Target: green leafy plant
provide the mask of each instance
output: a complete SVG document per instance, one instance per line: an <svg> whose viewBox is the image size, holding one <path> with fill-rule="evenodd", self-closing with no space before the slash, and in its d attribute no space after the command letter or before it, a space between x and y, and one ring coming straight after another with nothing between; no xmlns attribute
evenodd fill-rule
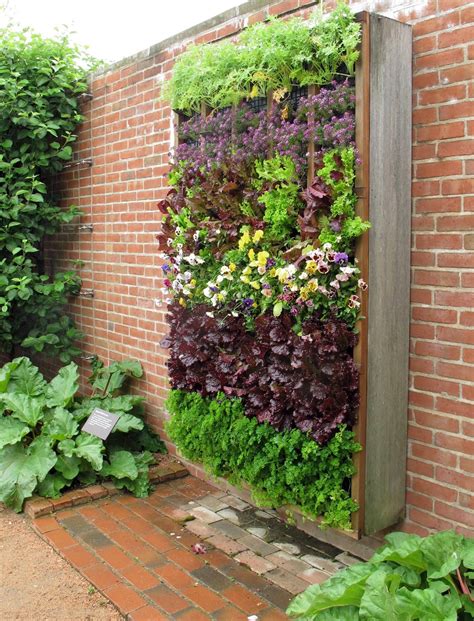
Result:
<svg viewBox="0 0 474 621"><path fill-rule="evenodd" d="M66 366L48 383L27 357L20 357L6 364L0 371L0 495L0 500L16 511L21 511L24 500L35 492L43 496L58 497L62 489L78 484L87 484L104 479L111 479L117 487L127 489L139 497L149 493L148 467L154 460L152 452L164 451L164 445L143 421L143 398L129 394L125 391L129 378L142 376L141 364L136 361L115 362L107 368L97 361L90 381L94 390L90 397L78 397L79 377L77 365L73 362ZM82 424L96 406L119 415L119 420L106 442L97 437L81 431Z"/></svg>
<svg viewBox="0 0 474 621"><path fill-rule="evenodd" d="M80 351L73 344L80 334L63 310L69 295L80 288L80 280L74 272L59 273L53 276L46 274L42 249L45 237L56 232L62 224L70 222L78 213L76 206L61 209L55 200L50 187L51 176L60 171L72 157L72 147L76 139L74 131L81 118L78 98L87 88L86 76L91 60L65 38L46 39L29 31L16 32L10 28L1 32L0 55L0 78L2 93L0 101L0 349L11 355L17 345L52 354L60 354L62 362L67 362Z"/></svg>
<svg viewBox="0 0 474 621"><path fill-rule="evenodd" d="M370 228L370 223L355 215L355 209L357 201L357 196L354 190L355 176L355 164L356 156L354 148L348 147L341 149L332 149L323 155L323 166L316 171L317 177L324 182L329 189L332 201L330 207L330 215L321 217L321 232L318 238L322 244L326 243L337 244L346 249L351 250L355 238L361 235ZM335 222L339 225L334 227Z"/></svg>
<svg viewBox="0 0 474 621"><path fill-rule="evenodd" d="M294 85L327 84L337 75L353 75L355 63L359 54L360 26L347 6L341 1L327 19L323 19L322 12L317 12L313 20L307 22L298 18L286 20L271 19L264 23L255 24L243 31L237 44L226 40L217 44L193 46L182 55L174 67L173 74L164 94L171 102L173 108L187 112L199 111L203 102L214 108L221 108L244 99L265 95L272 90L276 99L281 99Z"/></svg>
<svg viewBox="0 0 474 621"><path fill-rule="evenodd" d="M277 240L285 239L292 233L296 223L297 214L302 204L298 198L299 190L295 166L291 158L287 156L277 156L268 160L256 161L255 167L258 180L256 184L259 190L265 190L258 200L266 206L263 219L269 226L268 230L271 238Z"/></svg>
<svg viewBox="0 0 474 621"><path fill-rule="evenodd" d="M321 516L323 525L350 528L351 513L357 509L356 503L350 498L345 485L354 472L352 454L361 448L354 440L353 434L342 426L333 438L324 446L319 445L306 435L297 429L279 432L267 423L260 424L256 419L247 417L240 399L228 399L221 393L214 399L206 399L195 393L173 389L167 402L167 408L172 417L167 425L167 432L186 458L202 463L211 474L228 478L234 484L248 483L255 499L260 504L273 506L296 505L308 516Z"/></svg>
<svg viewBox="0 0 474 621"><path fill-rule="evenodd" d="M467 621L474 618L474 603L472 592L474 585L474 540L446 530L424 538L400 532L391 533L385 537L387 543L377 551L367 563L357 564L341 571L321 585L313 585L293 600L287 611L288 615L302 621L355 621L359 619L370 621Z"/></svg>

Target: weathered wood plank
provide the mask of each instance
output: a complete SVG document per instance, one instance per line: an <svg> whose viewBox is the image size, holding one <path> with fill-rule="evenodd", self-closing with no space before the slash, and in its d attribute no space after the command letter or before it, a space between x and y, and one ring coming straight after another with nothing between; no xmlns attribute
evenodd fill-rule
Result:
<svg viewBox="0 0 474 621"><path fill-rule="evenodd" d="M370 181L370 146L369 142L370 132L370 28L369 13L365 12L358 15L358 20L361 24L362 36L360 54L356 69L355 84L356 106L356 144L361 163L357 168L356 183L356 189L358 200L356 207L357 214L364 220L369 219L369 209L368 192ZM363 533L365 517L365 474L366 452L367 398L368 317L368 297L370 293L370 284L369 291L361 295L360 319L358 323L359 337L358 343L354 350L354 360L359 370L360 376L359 382L360 400L357 423L354 427L355 439L363 446L362 451L354 455L354 464L357 471L352 480L352 496L359 506L359 510L352 517L352 528L359 536ZM358 238L355 251L361 273L361 277L370 283L369 260L369 236L365 234Z"/></svg>
<svg viewBox="0 0 474 621"><path fill-rule="evenodd" d="M370 174L369 201L372 226L369 235L370 289L368 306L367 420L366 443L365 532L369 534L394 524L404 516L406 467L408 379L411 212L411 83L411 27L387 18L372 14L370 18Z"/></svg>

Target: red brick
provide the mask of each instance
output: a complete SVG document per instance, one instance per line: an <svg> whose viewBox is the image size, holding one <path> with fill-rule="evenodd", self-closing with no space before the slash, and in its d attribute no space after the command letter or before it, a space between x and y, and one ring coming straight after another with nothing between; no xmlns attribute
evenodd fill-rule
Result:
<svg viewBox="0 0 474 621"><path fill-rule="evenodd" d="M406 500L407 504L423 509L429 512L431 512L433 508L433 500L431 497L416 493L415 492L407 491Z"/></svg>
<svg viewBox="0 0 474 621"><path fill-rule="evenodd" d="M464 102L450 103L439 107L439 120L442 121L449 119L460 118L468 117L472 115L472 102Z"/></svg>
<svg viewBox="0 0 474 621"><path fill-rule="evenodd" d="M471 80L474 78L474 69L472 63L465 63L465 64L452 68L444 69L440 71L440 78L443 83L452 83Z"/></svg>
<svg viewBox="0 0 474 621"><path fill-rule="evenodd" d="M445 216L438 218L437 223L437 227L439 231L470 231L474 229L474 214L472 215L465 215Z"/></svg>
<svg viewBox="0 0 474 621"><path fill-rule="evenodd" d="M116 584L106 589L104 593L119 609L124 614L128 613L144 606L148 603L132 589L121 584Z"/></svg>
<svg viewBox="0 0 474 621"><path fill-rule="evenodd" d="M67 548L63 550L63 554L66 559L77 568L82 568L96 564L98 559L81 545L76 545Z"/></svg>
<svg viewBox="0 0 474 621"><path fill-rule="evenodd" d="M453 400L448 398L442 397L437 397L435 406L437 411L441 412L445 412L449 414L453 414L463 416L472 416L472 404L464 403L458 400Z"/></svg>
<svg viewBox="0 0 474 621"><path fill-rule="evenodd" d="M205 564L201 557L197 555L186 550L179 550L175 549L168 552L167 555L168 558L176 563L181 567L189 571L193 571L200 568Z"/></svg>
<svg viewBox="0 0 474 621"><path fill-rule="evenodd" d="M416 358L412 357L410 360L410 371L412 374L415 373L429 374L430 375L434 374L434 363L432 360L424 358Z"/></svg>
<svg viewBox="0 0 474 621"><path fill-rule="evenodd" d="M427 178L434 178L448 176L458 175L462 174L462 162L458 161L446 161L442 162L435 162L416 164L416 175L418 179Z"/></svg>
<svg viewBox="0 0 474 621"><path fill-rule="evenodd" d="M448 487L423 479L414 477L412 485L414 491L419 493L449 502L455 502L457 498L457 491L453 490Z"/></svg>
<svg viewBox="0 0 474 621"><path fill-rule="evenodd" d="M414 161L424 160L431 159L435 158L436 154L436 144L430 143L425 143L423 144L417 144L412 147L412 156Z"/></svg>
<svg viewBox="0 0 474 621"><path fill-rule="evenodd" d="M118 577L114 574L105 566L101 563L97 563L81 569L81 571L94 586L101 590L108 588L119 581Z"/></svg>
<svg viewBox="0 0 474 621"><path fill-rule="evenodd" d="M425 321L437 323L447 323L449 324L456 323L457 319L457 312L453 310L448 310L435 308L413 307L412 316L415 321Z"/></svg>
<svg viewBox="0 0 474 621"><path fill-rule="evenodd" d="M420 74L413 77L412 85L414 90L418 90L420 89L427 88L439 85L439 75L438 71L432 71L434 72Z"/></svg>
<svg viewBox="0 0 474 621"><path fill-rule="evenodd" d="M428 285L448 287L454 287L459 286L459 273L451 271L431 270L416 270L414 277L415 283L421 285ZM439 224L440 219L438 219Z"/></svg>
<svg viewBox="0 0 474 621"><path fill-rule="evenodd" d="M221 609L214 614L213 617L216 621L248 621L248 615L237 609L233 606L229 606ZM259 613L258 617L259 621L263 618L261 616Z"/></svg>
<svg viewBox="0 0 474 621"><path fill-rule="evenodd" d="M424 526L424 527L434 531L448 530L452 527L452 523L443 519L437 517L432 514L426 512L418 509L414 507L409 507L409 519Z"/></svg>
<svg viewBox="0 0 474 621"><path fill-rule="evenodd" d="M412 197L429 196L435 196L440 194L440 182L437 180L432 180L428 181L414 181L412 184Z"/></svg>
<svg viewBox="0 0 474 621"><path fill-rule="evenodd" d="M470 308L474 306L474 294L467 291L437 291L435 294L435 299L436 303L442 306L459 307L466 307Z"/></svg>
<svg viewBox="0 0 474 621"><path fill-rule="evenodd" d="M51 517L41 517L34 520L34 526L39 532L44 533L60 528L60 526L55 518Z"/></svg>
<svg viewBox="0 0 474 621"><path fill-rule="evenodd" d="M462 457L460 459L460 469L466 472L473 473L474 473L474 459L470 459Z"/></svg>
<svg viewBox="0 0 474 621"><path fill-rule="evenodd" d="M424 216L414 215L412 218L412 231L435 231L435 221L433 216L429 216L423 215Z"/></svg>
<svg viewBox="0 0 474 621"><path fill-rule="evenodd" d="M417 128L416 132L417 140L421 142L428 141L435 141L463 137L465 134L465 127L464 122L458 121L460 122L446 123L442 123L434 125L426 125Z"/></svg>
<svg viewBox="0 0 474 621"><path fill-rule="evenodd" d="M471 5L461 11L460 16L460 20L462 24L467 24L474 23L474 5Z"/></svg>
<svg viewBox="0 0 474 621"><path fill-rule="evenodd" d="M474 511L463 511L460 507L456 506L452 506L441 502L435 502L435 512L439 515L451 520L454 522L460 523L474 528Z"/></svg>
<svg viewBox="0 0 474 621"><path fill-rule="evenodd" d="M97 554L98 554L110 565L114 568L120 570L128 566L132 563L132 560L127 556L118 548L114 546L107 546L97 550Z"/></svg>
<svg viewBox="0 0 474 621"><path fill-rule="evenodd" d="M469 455L474 454L474 440L470 440L459 436L453 436L440 432L435 435L435 444L440 447L444 448Z"/></svg>
<svg viewBox="0 0 474 621"><path fill-rule="evenodd" d="M169 563L161 567L155 569L155 573L157 573L161 578L175 589L179 590L183 588L192 586L195 581L190 575L184 572L173 564Z"/></svg>
<svg viewBox="0 0 474 621"><path fill-rule="evenodd" d="M437 52L420 56L415 59L415 70L441 67L442 66L463 62L463 51L460 47L455 49Z"/></svg>
<svg viewBox="0 0 474 621"><path fill-rule="evenodd" d="M166 621L170 618L164 615L158 611L158 609L151 606L146 605L134 611L127 616L130 621Z"/></svg>
<svg viewBox="0 0 474 621"><path fill-rule="evenodd" d="M460 141L452 141L440 143L438 146L438 156L442 158L455 156L458 157L465 155L471 155L474 153L473 140L462 140Z"/></svg>
<svg viewBox="0 0 474 621"><path fill-rule="evenodd" d="M459 343L467 345L474 345L474 331L467 329L461 329L443 326L437 326L437 335L440 340L455 343Z"/></svg>
<svg viewBox="0 0 474 621"><path fill-rule="evenodd" d="M417 427L411 424L408 427L408 436L410 440L415 440L419 442L423 442L428 444L432 443L433 437L433 432L430 430L421 427Z"/></svg>
<svg viewBox="0 0 474 621"><path fill-rule="evenodd" d="M196 603L199 607L208 612L212 613L224 607L226 603L223 599L205 587L200 585L183 589L182 592L187 598Z"/></svg>
<svg viewBox="0 0 474 621"><path fill-rule="evenodd" d="M209 616L198 610L195 608L185 612L179 616L179 621L209 621Z"/></svg>
<svg viewBox="0 0 474 621"><path fill-rule="evenodd" d="M415 410L414 415L415 419L418 425L438 430L442 430L454 433L459 433L459 421L456 419L438 415L431 412L427 412L419 410Z"/></svg>
<svg viewBox="0 0 474 621"><path fill-rule="evenodd" d="M474 268L474 254L471 254L464 252L460 253L440 253L438 256L438 263L439 267Z"/></svg>
<svg viewBox="0 0 474 621"><path fill-rule="evenodd" d="M443 362L439 362L436 366L436 370L438 374L442 377L447 377L451 379L457 379L463 381L474 381L474 368L469 366L463 365L457 365Z"/></svg>
<svg viewBox="0 0 474 621"><path fill-rule="evenodd" d="M409 403L412 405L425 408L430 409L434 406L434 397L430 395L420 392L416 392L412 390L409 393Z"/></svg>
<svg viewBox="0 0 474 621"><path fill-rule="evenodd" d="M425 477L432 478L434 477L434 468L432 464L430 464L410 458L407 458L407 472L414 473Z"/></svg>
<svg viewBox="0 0 474 621"><path fill-rule="evenodd" d="M413 289L412 287L410 294L410 300L412 304L422 304L431 305L432 301L433 294L431 290L425 289Z"/></svg>
<svg viewBox="0 0 474 621"><path fill-rule="evenodd" d="M139 565L133 564L121 570L121 574L139 590L145 590L153 588L159 584L159 580L152 574L150 572Z"/></svg>
<svg viewBox="0 0 474 621"><path fill-rule="evenodd" d="M417 249L462 249L462 239L461 235L449 234L430 234L420 233L416 235L416 245Z"/></svg>
<svg viewBox="0 0 474 621"><path fill-rule="evenodd" d="M457 464L457 456L452 454L447 451L423 444L413 442L410 444L411 454L414 457L435 463L455 467Z"/></svg>
<svg viewBox="0 0 474 621"><path fill-rule="evenodd" d="M245 612L249 614L258 614L259 609L265 607L264 601L248 590L237 584L235 584L225 589L222 593L223 596Z"/></svg>
<svg viewBox="0 0 474 621"><path fill-rule="evenodd" d="M460 347L448 345L444 345L439 343L434 343L418 341L415 346L415 354L423 356L431 356L437 358L442 358L450 360L459 360L461 351Z"/></svg>
<svg viewBox="0 0 474 621"><path fill-rule="evenodd" d="M414 109L412 113L412 121L414 126L421 125L426 125L431 123L435 123L438 119L438 112L436 107L421 107L423 108Z"/></svg>
<svg viewBox="0 0 474 621"><path fill-rule="evenodd" d="M464 349L463 354L463 361L466 362L473 364L474 364L474 349Z"/></svg>
<svg viewBox="0 0 474 621"><path fill-rule="evenodd" d="M438 481L446 483L453 487L461 488L467 490L474 490L474 480L473 476L466 475L456 471L438 466L436 469L436 477Z"/></svg>
<svg viewBox="0 0 474 621"><path fill-rule="evenodd" d="M466 27L453 29L449 32L441 33L438 37L438 44L440 48L453 47L460 44L469 43L473 42L474 36L474 26L471 25Z"/></svg>
<svg viewBox="0 0 474 621"><path fill-rule="evenodd" d="M46 534L49 540L52 542L54 546L60 550L71 546L76 545L76 541L62 528L60 528L55 530L47 532Z"/></svg>
<svg viewBox="0 0 474 621"><path fill-rule="evenodd" d="M418 37L437 32L447 30L457 26L460 22L460 15L458 12L455 12L423 20L413 25L413 36Z"/></svg>

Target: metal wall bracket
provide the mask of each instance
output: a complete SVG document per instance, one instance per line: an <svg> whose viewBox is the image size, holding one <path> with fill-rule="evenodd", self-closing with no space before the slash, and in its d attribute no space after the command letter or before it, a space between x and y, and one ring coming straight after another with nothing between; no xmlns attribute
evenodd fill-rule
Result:
<svg viewBox="0 0 474 621"><path fill-rule="evenodd" d="M95 293L94 290L95 289L86 289L82 288L76 295L75 293L76 297L91 298L93 298Z"/></svg>
<svg viewBox="0 0 474 621"><path fill-rule="evenodd" d="M90 166L90 168L93 164L93 159L91 158L84 158L84 159L73 161L66 164L65 164L63 168L66 169L77 166L86 165Z"/></svg>

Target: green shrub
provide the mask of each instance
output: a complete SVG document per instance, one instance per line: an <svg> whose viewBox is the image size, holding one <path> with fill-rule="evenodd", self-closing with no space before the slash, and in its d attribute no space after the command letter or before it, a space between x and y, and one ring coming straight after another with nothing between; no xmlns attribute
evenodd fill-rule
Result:
<svg viewBox="0 0 474 621"><path fill-rule="evenodd" d="M326 445L321 446L297 429L279 432L267 423L260 424L256 419L246 417L240 399L227 399L222 393L215 399L206 399L195 393L172 390L167 403L167 408L171 415L167 428L168 433L186 458L200 462L215 476L227 477L232 484L248 483L257 502L273 506L296 505L308 516L322 516L325 525L350 529L350 514L358 507L345 489L345 485L354 472L352 454L361 448L354 440L354 434L342 427Z"/></svg>
<svg viewBox="0 0 474 621"><path fill-rule="evenodd" d="M12 355L17 345L52 354L60 354L62 363L69 362L79 351L73 342L81 335L63 309L69 296L80 288L80 280L74 272L59 273L51 277L45 273L42 249L44 237L58 231L62 224L70 222L78 213L77 207L59 208L51 189L51 176L62 170L73 154L72 147L76 139L75 129L82 118L79 111L79 97L87 88L86 74L90 63L88 58L65 38L45 39L29 31L16 32L10 29L0 32L0 80L1 86L0 109L0 350Z"/></svg>
<svg viewBox="0 0 474 621"><path fill-rule="evenodd" d="M474 585L474 540L459 535L452 531L445 531L424 538L400 532L391 533L385 537L387 544L380 548L368 562L357 564L341 571L321 585L313 585L294 599L286 613L300 621L354 621L358 620L383 621L468 621L474 618L474 603L470 591Z"/></svg>
<svg viewBox="0 0 474 621"><path fill-rule="evenodd" d="M72 363L62 369L49 384L28 358L23 357L6 364L0 371L0 500L16 511L21 511L24 500L35 492L46 497L58 497L62 489L75 484L89 484L101 479L111 479L118 488L126 488L138 496L145 496L149 494L148 465L154 461L151 451L164 451L164 446L156 435L149 430L142 419L144 402L141 397L124 393L129 378L142 376L141 364L136 361L115 362L105 369L101 363L96 364L91 380L93 392L91 397L78 397L79 377L77 365ZM96 406L119 415L119 419L107 442L80 430L82 424Z"/></svg>

